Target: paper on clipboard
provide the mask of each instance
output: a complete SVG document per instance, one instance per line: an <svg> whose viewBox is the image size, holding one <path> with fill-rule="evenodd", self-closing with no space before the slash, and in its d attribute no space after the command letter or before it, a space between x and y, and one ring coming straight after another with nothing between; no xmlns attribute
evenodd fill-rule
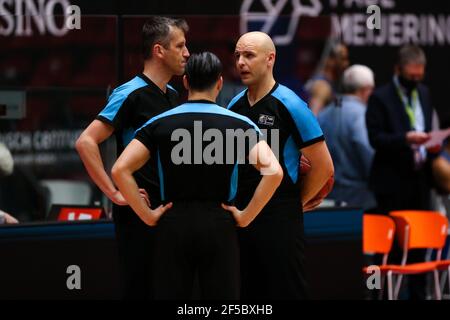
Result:
<svg viewBox="0 0 450 320"><path fill-rule="evenodd" d="M450 127L446 129L441 130L437 130L430 132L429 131L430 138L424 145L426 149L441 146L442 146L443 142L446 138L450 136Z"/></svg>

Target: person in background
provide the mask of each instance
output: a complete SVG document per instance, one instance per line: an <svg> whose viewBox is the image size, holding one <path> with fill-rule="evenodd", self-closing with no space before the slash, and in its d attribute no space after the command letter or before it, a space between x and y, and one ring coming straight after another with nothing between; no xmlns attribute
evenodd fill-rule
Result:
<svg viewBox="0 0 450 320"><path fill-rule="evenodd" d="M323 131L335 166L335 185L328 197L338 202L345 202L347 205L361 207L367 212L373 211L376 206L375 196L369 188L368 181L374 154L374 151L369 142L365 120L365 116L368 100L374 88L374 76L372 70L366 66L360 65L352 65L343 73L342 84L344 94L318 115L318 120Z"/></svg>
<svg viewBox="0 0 450 320"><path fill-rule="evenodd" d="M225 71L223 77L224 78L223 82L223 86L218 96L216 101L218 105L225 107L228 105L232 98L245 89L245 86L241 83L239 75L234 65L233 55L234 53L234 43L229 43L228 45L229 57L226 59L230 59L230 61L224 64Z"/></svg>
<svg viewBox="0 0 450 320"><path fill-rule="evenodd" d="M309 96L309 105L313 113L317 115L322 111L325 106L332 102L337 93L341 90L340 86L341 76L344 71L349 65L349 54L347 46L340 42L331 41L324 51L324 57L320 63L319 61L319 68L310 80L309 79L305 85L306 92Z"/></svg>
<svg viewBox="0 0 450 320"><path fill-rule="evenodd" d="M450 194L450 140L446 140L443 148L439 155L433 162L433 174L436 181L440 188L446 193Z"/></svg>
<svg viewBox="0 0 450 320"><path fill-rule="evenodd" d="M450 138L448 138L444 141L442 149L438 156L433 160L432 167L432 171L436 189L437 193L437 197L436 201L442 206L441 209L446 211L446 216L450 218Z"/></svg>
<svg viewBox="0 0 450 320"><path fill-rule="evenodd" d="M3 177L8 176L12 174L14 169L14 161L12 156L8 148L2 143L0 143L0 179ZM20 222L10 214L1 210L0 211L0 224L15 224ZM5 194L0 195L0 199L6 196Z"/></svg>
<svg viewBox="0 0 450 320"><path fill-rule="evenodd" d="M369 99L366 115L366 123L370 142L375 151L374 158L369 180L369 185L375 194L377 205L377 213L387 214L394 210L431 210L430 192L431 188L431 164L432 154L428 153L424 145L430 138L429 133L432 129L433 110L428 90L421 82L425 76L426 58L422 49L415 45L405 45L399 49L394 76L390 82L374 91L373 95ZM421 275L409 277L409 299L426 299L426 277ZM418 250L410 255L410 262L424 261L425 254L424 250ZM401 255L399 249L391 255L394 260Z"/></svg>

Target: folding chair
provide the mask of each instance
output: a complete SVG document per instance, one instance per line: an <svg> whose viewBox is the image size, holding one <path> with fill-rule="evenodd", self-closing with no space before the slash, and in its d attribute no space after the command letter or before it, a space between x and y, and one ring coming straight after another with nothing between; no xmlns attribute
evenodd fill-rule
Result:
<svg viewBox="0 0 450 320"><path fill-rule="evenodd" d="M441 297L444 297L444 292L446 280L447 278L449 286L449 292L450 290L450 260L440 260L442 261L438 261L437 269L440 271L442 271L447 272L446 276L448 277L446 278L444 277L441 282Z"/></svg>
<svg viewBox="0 0 450 320"><path fill-rule="evenodd" d="M440 213L435 211L421 211L404 210L400 211L391 211L389 215L395 219L398 240L403 250L401 265L388 265L384 266L387 273L388 281L392 282L392 275L398 275L395 287L394 299L397 299L401 286L402 280L404 275L420 274L424 273L433 272L434 276L435 296L437 300L441 300L441 293L439 281L439 272L438 268L441 258L441 253L446 241L448 224L447 218ZM437 250L436 259L432 261L407 264L407 260L409 249L432 249Z"/></svg>
<svg viewBox="0 0 450 320"><path fill-rule="evenodd" d="M392 218L383 215L369 214L363 214L363 250L364 254L383 254L382 263L379 267L382 272L382 276L381 283L384 284L385 271L383 274L383 269L387 264L388 255L392 247L393 239L395 231L395 224ZM392 282L388 284L388 291L389 299L392 300ZM366 275L368 272L368 267L364 267L363 271ZM382 291L380 291L380 298L382 295Z"/></svg>

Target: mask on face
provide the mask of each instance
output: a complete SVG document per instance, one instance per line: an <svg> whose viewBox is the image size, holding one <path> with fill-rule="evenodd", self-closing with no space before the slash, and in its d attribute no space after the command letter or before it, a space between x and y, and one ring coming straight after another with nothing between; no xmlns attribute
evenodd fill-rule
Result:
<svg viewBox="0 0 450 320"><path fill-rule="evenodd" d="M416 80L412 80L404 78L402 75L399 75L399 81L402 86L409 92L411 92L415 89L416 89L419 83L420 82Z"/></svg>

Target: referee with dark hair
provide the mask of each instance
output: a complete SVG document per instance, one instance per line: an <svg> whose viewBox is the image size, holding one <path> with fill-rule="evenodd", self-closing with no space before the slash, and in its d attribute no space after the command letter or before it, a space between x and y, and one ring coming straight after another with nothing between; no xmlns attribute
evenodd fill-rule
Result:
<svg viewBox="0 0 450 320"><path fill-rule="evenodd" d="M239 252L236 225L245 227L254 219L271 197L282 180L283 172L276 158L264 140L258 141L260 132L256 125L247 118L220 107L214 102L222 86L221 61L212 53L206 52L190 56L183 81L189 93L187 102L150 120L136 132L135 138L124 151L113 167L112 176L126 200L143 221L149 225L155 225L161 217L157 227L154 256L154 286L156 299L191 299L195 272L198 272L202 299L238 299L240 283L239 266ZM152 211L140 196L132 174L151 158L157 159L160 182L161 198L165 204ZM246 207L241 211L225 204L233 202L237 188L237 173L240 153L264 175ZM234 142L242 138L246 143L244 150Z"/></svg>

